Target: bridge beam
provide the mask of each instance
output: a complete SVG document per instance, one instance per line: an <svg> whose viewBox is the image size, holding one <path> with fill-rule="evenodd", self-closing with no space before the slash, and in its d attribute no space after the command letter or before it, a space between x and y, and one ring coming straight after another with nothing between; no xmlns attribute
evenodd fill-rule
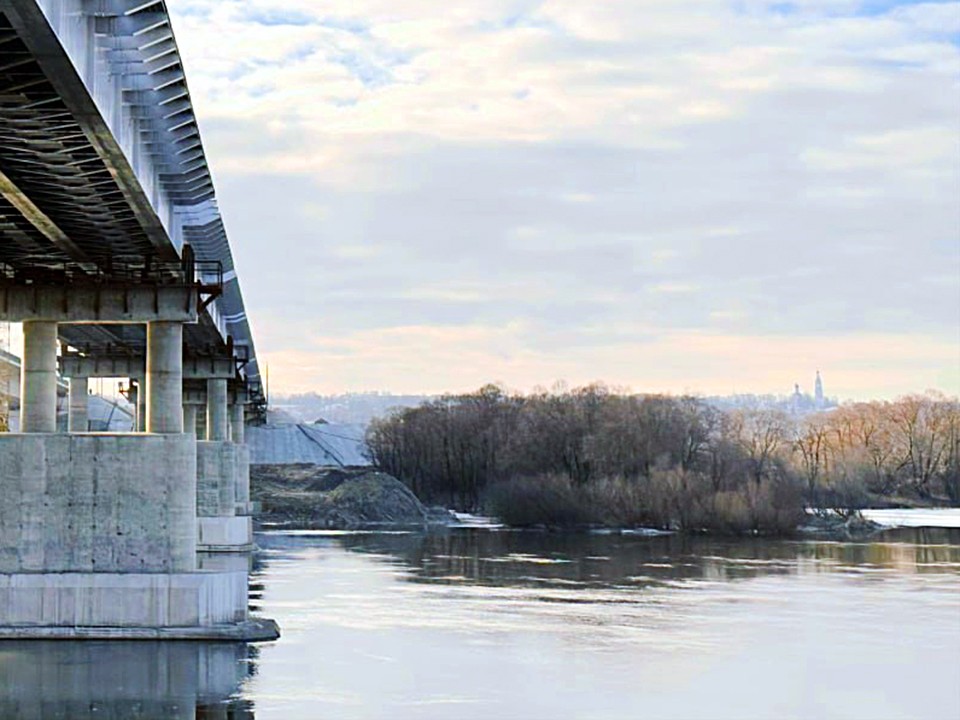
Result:
<svg viewBox="0 0 960 720"><path fill-rule="evenodd" d="M0 322L24 322L39 321L74 324L106 324L162 322L197 323L199 310L199 291L196 285L117 285L113 284L95 285L0 283Z"/></svg>
<svg viewBox="0 0 960 720"><path fill-rule="evenodd" d="M61 353L59 360L60 374L65 377L114 377L139 378L145 375L146 362L143 356L90 354L81 354L74 352ZM200 357L187 354L183 357L182 374L184 380L205 380L214 379L233 380L237 375L237 362L233 358L224 356Z"/></svg>

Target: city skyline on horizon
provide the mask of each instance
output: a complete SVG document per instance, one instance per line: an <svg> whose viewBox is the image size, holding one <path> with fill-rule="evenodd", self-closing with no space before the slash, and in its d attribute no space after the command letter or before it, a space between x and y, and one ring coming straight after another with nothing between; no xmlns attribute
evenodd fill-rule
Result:
<svg viewBox="0 0 960 720"><path fill-rule="evenodd" d="M574 389L600 383L613 392L624 392L632 394L648 394L687 395L706 398L726 398L749 397L787 399L795 395L797 388L804 398L816 398L816 370L808 388L801 379L795 382L788 388L744 389L733 388L725 392L702 392L691 390L653 390L637 387L613 385L598 379L584 383L570 383L562 379L528 388L514 388L497 381L481 383L474 387L452 391L429 392L417 391L396 391L386 388L350 389L323 391L315 389L307 389L296 391L271 391L271 397L284 399L314 395L328 398L344 396L423 397L440 397L446 395L468 394L489 385L494 385L509 393L530 394L539 390L553 391L559 388ZM827 378L823 378L823 396L826 401L835 401L839 403L877 400L884 401L910 395L922 395L930 392L941 393L948 397L957 397L957 394L938 388L924 388L889 396L879 396L845 397L832 391L827 383Z"/></svg>

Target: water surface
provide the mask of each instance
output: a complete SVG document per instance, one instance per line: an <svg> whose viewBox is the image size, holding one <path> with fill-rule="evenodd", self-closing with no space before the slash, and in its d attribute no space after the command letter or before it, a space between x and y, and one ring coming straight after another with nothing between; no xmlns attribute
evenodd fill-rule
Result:
<svg viewBox="0 0 960 720"><path fill-rule="evenodd" d="M429 535L410 533L264 533L254 573L254 605L282 625L282 640L254 647L193 645L173 654L162 644L91 651L89 644L0 644L0 717L130 717L139 693L147 702L145 717L370 718L952 718L960 718L960 529L914 528L889 531L869 542L726 540L633 534L541 533L467 528ZM83 714L84 701L96 703L97 711ZM150 685L151 667L163 681ZM44 696L42 708L29 699Z"/></svg>
<svg viewBox="0 0 960 720"><path fill-rule="evenodd" d="M262 649L259 674L244 686L262 717L322 717L763 718L960 718L960 534L955 530L912 529L887 532L878 541L858 543L691 539L678 536L609 535L466 531L445 534L265 535L260 541L264 551L264 610L281 621L286 640Z"/></svg>

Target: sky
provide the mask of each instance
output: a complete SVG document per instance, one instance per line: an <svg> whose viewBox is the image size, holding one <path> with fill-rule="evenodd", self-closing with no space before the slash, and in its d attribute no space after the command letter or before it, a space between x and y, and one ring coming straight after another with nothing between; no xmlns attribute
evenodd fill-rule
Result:
<svg viewBox="0 0 960 720"><path fill-rule="evenodd" d="M814 372L822 370L827 394L847 399L882 398L934 388L956 395L960 384L960 3L883 0L605 0L167 0L262 362L269 367L272 393L385 390L418 393L465 392L492 381L522 391L564 380L572 386L599 380L638 392L789 393L795 381L812 393Z"/></svg>

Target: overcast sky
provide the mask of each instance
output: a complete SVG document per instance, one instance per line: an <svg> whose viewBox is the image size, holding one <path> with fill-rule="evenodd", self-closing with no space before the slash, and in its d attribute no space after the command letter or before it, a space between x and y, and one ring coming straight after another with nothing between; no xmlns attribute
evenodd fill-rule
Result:
<svg viewBox="0 0 960 720"><path fill-rule="evenodd" d="M367 390L430 392L471 390L493 380L522 391L563 379L572 385L599 380L638 391L789 392L796 381L809 392L819 367L829 394L844 398L885 397L934 387L956 394L960 379L960 3L883 0L605 0L230 0L168 0L262 361L269 364L272 392Z"/></svg>

